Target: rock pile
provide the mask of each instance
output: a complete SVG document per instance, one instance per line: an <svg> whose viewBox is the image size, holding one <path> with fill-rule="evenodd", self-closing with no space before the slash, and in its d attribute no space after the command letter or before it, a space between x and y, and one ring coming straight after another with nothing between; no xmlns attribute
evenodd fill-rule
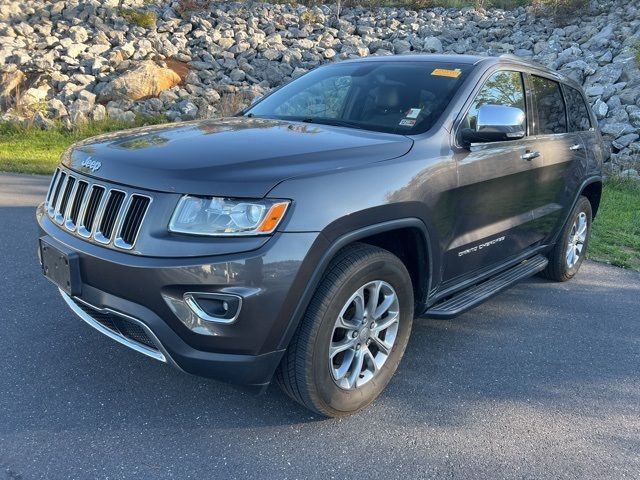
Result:
<svg viewBox="0 0 640 480"><path fill-rule="evenodd" d="M367 55L442 52L494 55L510 53L536 61L565 73L584 85L602 130L611 145L612 171L640 169L640 74L637 57L640 46L640 4L627 1L594 2L589 11L581 12L567 25L530 8L519 8L512 11L438 8L415 11L401 8L364 9L359 7L343 9L338 19L333 6L312 7L250 3L217 3L206 1L93 0L25 1L4 1L0 6L0 114L4 120L21 121L27 116L46 129L56 119L72 124L109 117L133 121L137 115L163 115L174 121L229 114L256 96L323 63ZM136 19L144 12L144 21Z"/></svg>

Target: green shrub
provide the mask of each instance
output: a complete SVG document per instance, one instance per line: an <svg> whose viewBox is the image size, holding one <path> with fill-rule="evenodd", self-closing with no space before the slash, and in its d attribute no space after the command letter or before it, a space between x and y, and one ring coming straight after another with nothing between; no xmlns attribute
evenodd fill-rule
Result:
<svg viewBox="0 0 640 480"><path fill-rule="evenodd" d="M119 10L119 15L126 20L131 24L144 28L148 29L152 29L156 27L156 23L157 19L155 12L152 11L142 12L132 9L123 9L125 8Z"/></svg>

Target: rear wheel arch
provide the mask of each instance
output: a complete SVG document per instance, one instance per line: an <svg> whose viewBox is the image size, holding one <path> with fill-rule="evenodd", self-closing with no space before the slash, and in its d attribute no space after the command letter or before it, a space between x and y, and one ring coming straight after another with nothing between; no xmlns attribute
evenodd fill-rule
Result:
<svg viewBox="0 0 640 480"><path fill-rule="evenodd" d="M580 194L588 199L591 205L593 218L595 218L601 201L602 191L603 185L601 180L594 180L594 181L584 186Z"/></svg>

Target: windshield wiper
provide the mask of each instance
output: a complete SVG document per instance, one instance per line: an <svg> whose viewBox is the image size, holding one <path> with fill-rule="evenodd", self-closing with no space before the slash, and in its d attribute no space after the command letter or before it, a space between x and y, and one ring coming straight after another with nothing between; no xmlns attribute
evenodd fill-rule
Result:
<svg viewBox="0 0 640 480"><path fill-rule="evenodd" d="M311 117L307 117L300 120L298 120L304 123L321 124L335 126L341 126L351 128L363 129L363 126L359 123L345 120L337 119L331 119Z"/></svg>

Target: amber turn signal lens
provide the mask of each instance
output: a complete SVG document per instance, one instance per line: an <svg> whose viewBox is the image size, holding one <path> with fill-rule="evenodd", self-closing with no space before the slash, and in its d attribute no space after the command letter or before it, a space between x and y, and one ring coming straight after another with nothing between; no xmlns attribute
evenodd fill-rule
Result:
<svg viewBox="0 0 640 480"><path fill-rule="evenodd" d="M288 202L283 202L274 204L270 209L258 230L263 233L269 233L273 231L277 226L283 217L286 211L288 206Z"/></svg>

